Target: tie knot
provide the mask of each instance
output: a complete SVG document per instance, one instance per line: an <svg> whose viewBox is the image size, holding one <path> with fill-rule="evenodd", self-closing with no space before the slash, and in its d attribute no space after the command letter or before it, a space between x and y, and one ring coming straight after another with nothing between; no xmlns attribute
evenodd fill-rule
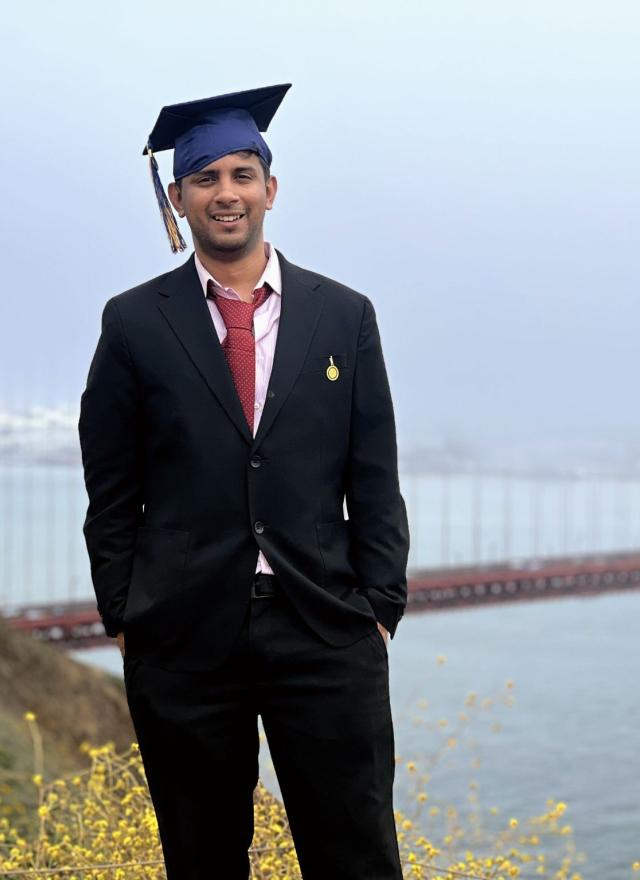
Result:
<svg viewBox="0 0 640 880"><path fill-rule="evenodd" d="M227 328L231 327L252 330L253 324L253 316L256 309L265 301L272 291L271 287L266 282L261 287L254 290L252 302L247 302L242 300L220 295L214 284L210 279L207 289L207 297L214 299Z"/></svg>

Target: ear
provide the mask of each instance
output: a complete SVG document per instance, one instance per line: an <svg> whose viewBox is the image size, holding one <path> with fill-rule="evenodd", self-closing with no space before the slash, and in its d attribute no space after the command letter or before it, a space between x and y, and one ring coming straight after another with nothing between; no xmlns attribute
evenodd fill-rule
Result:
<svg viewBox="0 0 640 880"><path fill-rule="evenodd" d="M277 178L273 175L271 175L268 180L266 184L267 194L266 209L270 211L274 203L278 185Z"/></svg>
<svg viewBox="0 0 640 880"><path fill-rule="evenodd" d="M183 204L181 189L173 181L169 183L168 190L168 195L173 207L180 217L184 217L185 215Z"/></svg>

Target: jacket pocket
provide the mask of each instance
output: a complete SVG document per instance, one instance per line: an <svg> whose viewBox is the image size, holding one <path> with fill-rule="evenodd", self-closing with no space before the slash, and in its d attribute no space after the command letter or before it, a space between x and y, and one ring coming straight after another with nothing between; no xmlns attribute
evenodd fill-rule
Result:
<svg viewBox="0 0 640 880"><path fill-rule="evenodd" d="M355 571L350 556L350 521L342 519L334 521L316 523L317 540L325 574L325 584L329 589L333 585L343 585L346 581L355 582L356 578Z"/></svg>
<svg viewBox="0 0 640 880"><path fill-rule="evenodd" d="M134 560L124 616L125 623L143 616L151 609L172 597L180 586L187 562L191 533L187 531L142 526L138 528Z"/></svg>
<svg viewBox="0 0 640 880"><path fill-rule="evenodd" d="M333 364L341 370L345 370L348 368L347 353L336 353L330 352L325 355L312 355L307 358L302 368L302 372L311 372L326 373L327 368L331 365L331 356L333 359Z"/></svg>

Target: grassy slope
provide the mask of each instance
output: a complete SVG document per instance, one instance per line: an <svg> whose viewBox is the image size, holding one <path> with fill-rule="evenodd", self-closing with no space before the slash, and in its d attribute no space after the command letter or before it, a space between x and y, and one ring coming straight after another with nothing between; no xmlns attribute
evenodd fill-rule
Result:
<svg viewBox="0 0 640 880"><path fill-rule="evenodd" d="M59 775L87 767L90 759L78 749L84 740L98 746L112 740L118 750L126 750L136 738L130 719L123 681L101 670L91 668L70 658L59 648L12 629L0 616L0 801L16 801L28 805L34 792L29 778L34 771L34 755L29 727L22 715L29 710L35 713L43 741L45 782Z"/></svg>

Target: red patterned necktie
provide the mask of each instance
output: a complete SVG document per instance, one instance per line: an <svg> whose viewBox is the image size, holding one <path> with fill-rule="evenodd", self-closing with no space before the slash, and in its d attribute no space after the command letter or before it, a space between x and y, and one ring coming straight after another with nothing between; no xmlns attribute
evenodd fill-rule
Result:
<svg viewBox="0 0 640 880"><path fill-rule="evenodd" d="M207 287L207 297L213 298L227 328L227 334L222 345L249 427L253 433L255 409L255 340L253 328L253 318L255 310L265 301L272 291L271 287L266 283L254 291L252 303L241 300L218 295L214 283L210 280Z"/></svg>

